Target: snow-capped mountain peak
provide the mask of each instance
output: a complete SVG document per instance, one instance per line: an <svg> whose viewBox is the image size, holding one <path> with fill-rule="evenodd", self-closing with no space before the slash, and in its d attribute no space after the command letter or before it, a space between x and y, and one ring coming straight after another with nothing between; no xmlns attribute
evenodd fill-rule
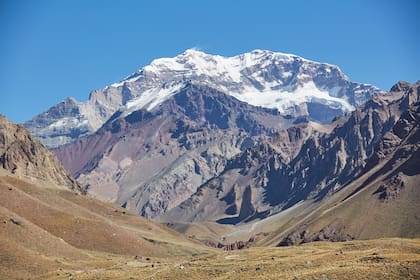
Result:
<svg viewBox="0 0 420 280"><path fill-rule="evenodd" d="M383 92L374 86L351 82L337 66L325 63L320 63L305 59L296 55L257 49L250 52L229 57L217 55L212 55L196 49L189 49L173 58L158 58L121 81L110 85L101 90L93 91L87 101L79 103L73 102L59 108L68 108L62 112L62 118L67 118L66 121L58 122L61 118L58 113L57 119L40 122L35 121L42 115L37 116L34 120L27 123L27 127L36 135L40 136L50 146L60 145L81 136L95 131L113 114L118 110L125 110L129 112L140 109L152 110L179 91L176 85L180 85L188 81L209 86L223 92L251 105L278 109L281 114L295 116L308 116L318 122L328 122L335 116L352 110L370 99L373 94ZM83 123L83 130L76 134L73 133L72 124L79 125ZM62 123L67 129L61 129L56 126ZM54 122L54 127L49 127Z"/></svg>
<svg viewBox="0 0 420 280"><path fill-rule="evenodd" d="M127 83L132 83L142 79L146 75L165 82L176 80L194 80L201 77L201 82L207 81L220 90L227 90L240 93L248 89L237 84L248 84L260 91L290 84L294 84L292 78L298 83L302 84L312 78L323 76L326 78L349 80L337 66L329 64L311 61L295 55L265 50L254 50L250 52L230 57L226 57L218 55L211 55L195 49L189 49L181 54L172 58L159 58L154 60L148 65L135 72L120 82L112 84L113 87L120 87ZM230 82L230 86L225 84Z"/></svg>
<svg viewBox="0 0 420 280"><path fill-rule="evenodd" d="M283 114L294 114L297 106L303 103L310 102L320 103L324 105L331 106L344 112L352 111L355 105L360 105L365 97L359 102L360 97L353 100L341 92L346 85L351 83L338 67L334 65L307 60L296 55L262 50L256 50L231 57L225 57L217 55L210 55L195 49L189 49L174 58L161 58L153 60L151 64L141 69L125 80L112 86L117 87L141 83L145 76L151 77L156 83L152 87L159 88L164 84L179 81L191 80L212 86L252 105L276 108ZM325 82L338 84L333 86L326 85ZM151 89L146 89L148 95ZM362 95L367 92L359 91Z"/></svg>
<svg viewBox="0 0 420 280"><path fill-rule="evenodd" d="M198 76L202 75L213 76L225 76L235 82L241 82L243 76L241 72L245 69L258 65L264 66L264 64L268 64L274 60L278 63L292 60L300 57L281 53L274 53L270 51L260 50L255 50L251 52L231 57L226 57L218 55L211 55L195 49L189 49L177 56L172 58L161 58L153 60L151 64L141 69L132 75L131 77L139 76L146 71L159 74L169 71L179 72L185 75L190 76L194 75Z"/></svg>

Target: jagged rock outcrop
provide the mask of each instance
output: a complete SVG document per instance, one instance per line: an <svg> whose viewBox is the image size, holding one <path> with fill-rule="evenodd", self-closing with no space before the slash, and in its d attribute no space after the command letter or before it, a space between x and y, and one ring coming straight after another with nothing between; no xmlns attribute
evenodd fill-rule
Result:
<svg viewBox="0 0 420 280"><path fill-rule="evenodd" d="M296 127L292 127L285 131L281 131L245 150L228 161L222 173L200 186L196 193L177 207L158 218L164 221L180 220L189 222L194 221L216 220L221 223L235 224L244 221L265 217L276 211L276 199L288 194L279 191L270 195L265 193L268 182L268 174L274 170L278 170L281 166L288 163L298 152L305 141L312 135L319 133L309 124L302 124Z"/></svg>
<svg viewBox="0 0 420 280"><path fill-rule="evenodd" d="M300 232L294 231L286 236L277 246L291 246L310 242L321 241L339 242L344 241L350 241L355 239L352 235L346 234L344 228L336 228L333 224L325 227L315 233L312 233L308 230L304 230Z"/></svg>
<svg viewBox="0 0 420 280"><path fill-rule="evenodd" d="M373 238L394 236L415 237L419 235L420 228L418 222L420 211L418 207L420 176L420 82L413 85L404 82L400 82L392 88L391 93L395 98L384 108L393 112L394 117L400 116L374 145L372 153L368 158L364 167L353 182L349 182L342 191L336 193L329 200L329 204L320 206L318 210L312 211L310 216L301 218L301 222L296 225L279 243L279 245L293 245L313 241L327 240L332 241L341 241L357 238Z"/></svg>
<svg viewBox="0 0 420 280"><path fill-rule="evenodd" d="M81 186L70 176L69 176L53 153L47 150L37 139L30 135L26 128L20 125L16 125L5 118L4 116L0 115L0 166L14 174L28 177L32 177L53 182L58 185L63 185L80 192L84 192Z"/></svg>

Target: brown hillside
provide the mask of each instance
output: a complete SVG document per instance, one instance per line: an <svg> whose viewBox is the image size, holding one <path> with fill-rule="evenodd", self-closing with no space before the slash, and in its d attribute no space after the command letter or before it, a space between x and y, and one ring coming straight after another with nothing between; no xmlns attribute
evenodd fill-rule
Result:
<svg viewBox="0 0 420 280"><path fill-rule="evenodd" d="M97 266L110 265L105 261L108 256L116 254L120 256L166 257L176 255L187 255L204 252L208 249L188 240L181 235L165 227L146 220L136 215L116 206L98 201L94 199L42 182L35 183L18 178L1 170L0 181L0 250L1 259L0 279L9 279L9 277L20 277L24 278L45 273L52 270L69 269L79 266L83 263L87 266Z"/></svg>

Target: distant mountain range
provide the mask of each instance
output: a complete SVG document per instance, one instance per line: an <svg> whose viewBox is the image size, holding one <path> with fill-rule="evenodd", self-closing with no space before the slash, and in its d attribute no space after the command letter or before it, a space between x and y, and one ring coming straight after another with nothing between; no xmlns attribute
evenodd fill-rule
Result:
<svg viewBox="0 0 420 280"><path fill-rule="evenodd" d="M72 98L67 99L44 112L24 124L43 144L50 148L71 142L80 137L95 133L117 110L124 110L126 115L136 110L143 109L152 111L169 98L178 94L189 81L213 88L250 105L279 110L280 115L292 117L308 117L316 122L328 123L336 116L350 111L370 99L372 94L384 92L373 86L350 81L337 66L308 60L295 55L279 53L263 50L258 50L232 57L222 57L191 49L173 58L162 58L154 60L151 64L142 68L121 81L91 93L87 101L79 102Z"/></svg>
<svg viewBox="0 0 420 280"><path fill-rule="evenodd" d="M388 93L371 85L352 83L336 66L306 60L298 56L259 50L229 58L210 55L193 49L173 58L158 59L121 81L91 94L89 100L83 103L68 99L24 124L29 130L54 151L64 166L89 193L103 200L110 201L146 217L170 224L179 231L186 231L192 222L225 225L231 241L263 234L262 245L287 245L318 240L341 240L390 236L418 236L419 209L414 206L419 182L418 130L419 120L418 115L420 84L397 83ZM394 222L395 227L381 231L388 221L379 213L386 213L392 219L404 218ZM362 210L372 214L359 220ZM413 230L403 229L406 225Z"/></svg>

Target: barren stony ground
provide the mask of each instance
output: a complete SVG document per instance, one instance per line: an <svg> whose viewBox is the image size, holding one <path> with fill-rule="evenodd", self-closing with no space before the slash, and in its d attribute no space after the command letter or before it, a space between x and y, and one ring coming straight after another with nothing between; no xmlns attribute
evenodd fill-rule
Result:
<svg viewBox="0 0 420 280"><path fill-rule="evenodd" d="M355 241L338 243L324 242L313 243L291 247L252 248L240 251L222 251L212 254L197 256L170 258L163 258L126 256L115 256L109 255L101 261L97 260L91 263L74 262L75 269L56 270L43 275L40 279L420 279L420 239L382 239L369 241Z"/></svg>

